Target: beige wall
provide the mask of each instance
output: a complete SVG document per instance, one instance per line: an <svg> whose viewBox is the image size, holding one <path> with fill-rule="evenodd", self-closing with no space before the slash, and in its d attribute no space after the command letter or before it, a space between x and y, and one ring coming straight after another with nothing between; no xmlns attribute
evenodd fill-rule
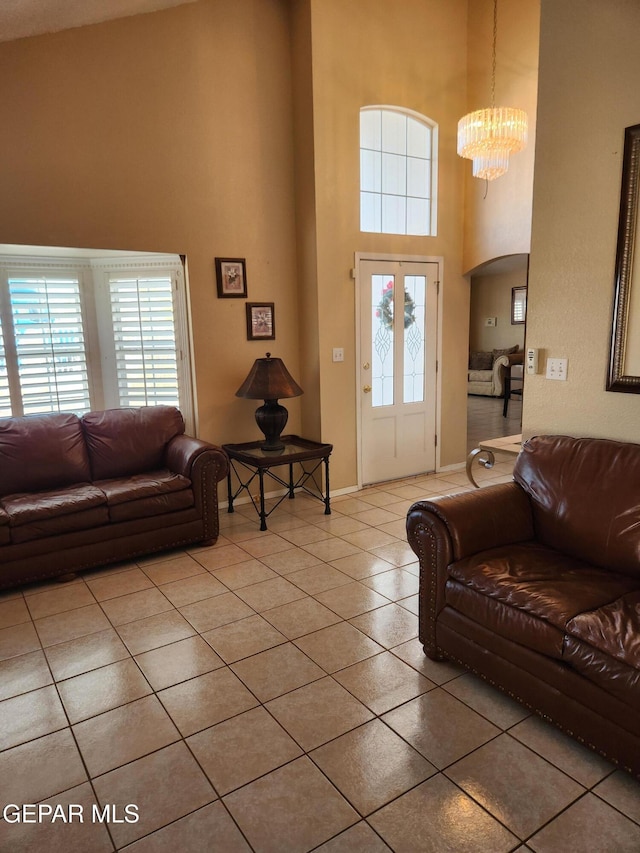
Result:
<svg viewBox="0 0 640 853"><path fill-rule="evenodd" d="M465 221L463 271L470 271L489 260L516 253L528 253L530 248L532 193L536 121L540 0L500 0L498 7L495 101L496 106L513 106L527 111L529 124L529 142L525 149L511 157L508 173L496 180L488 182L473 178L471 161L465 160ZM465 113L491 105L491 68L493 25L493 0L468 0L468 33L469 87Z"/></svg>
<svg viewBox="0 0 640 853"><path fill-rule="evenodd" d="M567 382L548 381L541 375L526 378L522 427L527 435L547 432L602 436L639 441L640 396L604 391L608 362L624 129L640 121L640 92L634 82L640 79L640 51L636 48L640 26L640 6L631 0L542 0L539 100L532 247L530 264L527 345L543 349L543 356L569 358Z"/></svg>
<svg viewBox="0 0 640 853"><path fill-rule="evenodd" d="M350 274L356 252L442 257L440 368L440 465L462 462L466 444L466 372L468 345L469 285L462 273L478 259L519 250L515 239L494 241L475 212L463 263L464 177L471 165L455 154L457 121L467 108L467 12L471 30L489 0L406 0L402 4L364 0L203 0L170 10L0 45L0 97L6 106L0 144L0 242L172 252L188 256L200 436L220 443L258 438L252 403L233 396L254 360L268 350L281 357L306 391L303 397L289 402L289 431L334 442L332 485L336 489L356 484L357 390L355 379L355 288ZM402 105L438 122L440 134L438 236L428 238L359 233L359 109L370 104ZM276 342L246 342L244 301L215 298L214 257L246 257L249 300L276 302ZM528 43L525 70L514 68L507 79L529 82L537 0L521 0ZM512 0L500 0L505 5L509 40L517 39ZM496 183L481 213L493 213L493 195L512 192ZM345 363L331 362L332 347L344 346Z"/></svg>
<svg viewBox="0 0 640 853"><path fill-rule="evenodd" d="M298 262L298 294L300 334L300 382L306 393L301 399L302 436L320 440L322 436L320 402L318 273L317 243L313 76L311 8L308 0L294 0L291 4L292 40L292 76L294 119L294 159L296 198L296 231Z"/></svg>
<svg viewBox="0 0 640 853"><path fill-rule="evenodd" d="M487 351L499 348L506 348L517 344L523 351L525 325L511 323L512 288L526 286L526 264L522 270L493 274L471 276L470 342L470 349L474 351L478 350ZM489 317L497 317L497 325L493 327L485 326L485 320Z"/></svg>
<svg viewBox="0 0 640 853"><path fill-rule="evenodd" d="M355 293L350 273L356 250L443 256L442 464L462 461L465 446L464 387L468 333L468 285L461 276L462 228L462 167L455 154L455 125L465 103L466 0L408 0L399 15L396 4L329 0L204 0L174 9L0 45L0 98L8 105L0 145L0 238L1 242L175 252L188 255L200 436L217 442L257 438L252 403L233 396L254 359L268 349L283 358L307 393L289 404L289 430L335 443L332 485L337 489L356 483ZM440 124L440 209L438 238L360 235L358 217L358 135L360 106L377 103L398 104L428 115ZM243 300L217 300L213 264L215 256L246 257L249 299L276 302L276 342L246 342ZM331 362L331 347L345 346L345 363Z"/></svg>
<svg viewBox="0 0 640 853"><path fill-rule="evenodd" d="M294 377L300 376L297 304L289 18L287 0L203 0L174 9L0 45L0 99L5 106L0 145L0 242L174 252L188 255L200 436L216 442L247 441L260 436L252 416L256 403L233 396L255 359L268 350L283 358ZM244 300L216 298L214 257L246 257L249 300L275 302L277 340L268 342L246 341ZM300 431L300 400L288 403L291 432Z"/></svg>
<svg viewBox="0 0 640 853"><path fill-rule="evenodd" d="M356 424L358 391L355 380L355 289L350 274L356 252L444 256L441 295L443 308L441 465L459 462L464 458L466 434L466 369L468 338L468 285L461 275L462 231L462 169L455 152L456 125L465 103L466 0L406 0L402 4L324 0L306 0L310 4L313 69L315 196L319 338L318 358L322 438L335 443L333 470L339 484L356 483ZM439 124L440 137L438 237L420 237L366 234L359 231L359 111L364 105L398 105L426 115ZM332 364L331 351L333 346L345 347L345 363Z"/></svg>

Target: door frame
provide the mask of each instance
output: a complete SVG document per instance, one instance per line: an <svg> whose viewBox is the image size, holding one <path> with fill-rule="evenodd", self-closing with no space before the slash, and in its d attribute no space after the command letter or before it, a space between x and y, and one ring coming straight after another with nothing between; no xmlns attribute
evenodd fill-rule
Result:
<svg viewBox="0 0 640 853"><path fill-rule="evenodd" d="M437 296L436 346L437 359L435 412L436 416L436 452L435 457L436 473L440 470L441 401L442 393L441 383L442 371L442 290L444 275L444 260L442 256L397 254L369 252L356 252L354 256L355 262L354 274L355 284L354 292L355 302L355 335L356 339L355 378L356 407L357 449L357 489L363 489L362 462L362 413L360 387L361 343L361 294L360 265L362 261L379 261L415 263L437 263L439 267L439 284Z"/></svg>

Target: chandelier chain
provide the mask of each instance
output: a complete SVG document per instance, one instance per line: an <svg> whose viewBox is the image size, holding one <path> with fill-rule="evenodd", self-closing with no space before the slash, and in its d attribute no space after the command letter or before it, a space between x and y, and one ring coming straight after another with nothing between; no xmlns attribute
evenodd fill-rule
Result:
<svg viewBox="0 0 640 853"><path fill-rule="evenodd" d="M512 107L495 107L495 89L497 58L497 10L498 0L493 1L493 27L491 81L491 107L474 111L462 117L458 123L457 146L458 155L473 160L473 177L492 180L504 174L508 169L510 155L522 150L527 143L527 116L525 111Z"/></svg>
<svg viewBox="0 0 640 853"><path fill-rule="evenodd" d="M497 32L497 0L494 0L493 29L492 58L491 92L491 109L495 108L495 90L496 68L496 54Z"/></svg>

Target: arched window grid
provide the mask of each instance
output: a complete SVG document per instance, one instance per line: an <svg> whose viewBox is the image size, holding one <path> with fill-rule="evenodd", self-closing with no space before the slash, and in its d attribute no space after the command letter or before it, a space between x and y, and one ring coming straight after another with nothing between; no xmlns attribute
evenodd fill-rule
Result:
<svg viewBox="0 0 640 853"><path fill-rule="evenodd" d="M391 106L367 106L360 110L360 231L380 233L431 236L437 234L437 147L438 125L429 118L413 111Z"/></svg>

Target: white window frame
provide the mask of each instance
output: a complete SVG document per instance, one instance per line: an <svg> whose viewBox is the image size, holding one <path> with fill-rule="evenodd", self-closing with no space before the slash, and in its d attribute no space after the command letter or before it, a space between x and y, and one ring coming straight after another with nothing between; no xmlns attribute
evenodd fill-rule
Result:
<svg viewBox="0 0 640 853"><path fill-rule="evenodd" d="M437 236L438 144L438 124L430 118L415 111L393 105L367 105L360 109L360 211L360 230L364 233L374 233L397 234L411 236ZM403 200L405 208L413 197L407 193L384 192L385 171L382 162L386 153L380 140L380 148L364 148L362 144L362 114L374 111L398 114L429 129L431 141L429 156L421 159L429 162L430 166L429 195L426 199L429 206L429 231L416 231L407 229L407 217L406 213L404 230L385 231L384 216L381 211L380 227L363 227L363 194L379 195L381 207L384 199L394 199ZM375 190L363 188L363 155L365 151L372 153L379 153L381 158L380 175L380 188ZM405 151L404 156L406 170L411 158ZM426 197L416 197L422 200Z"/></svg>
<svg viewBox="0 0 640 853"><path fill-rule="evenodd" d="M110 280L129 277L140 278L158 276L171 278L173 283L173 307L179 399L179 406L188 428L194 434L194 419L193 386L190 353L188 309L184 268L182 263L177 263L169 257L160 257L153 260L124 259L116 263L110 260L91 262L94 270L94 296L97 313L97 328L100 345L102 371L104 376L103 385L105 391L104 408L117 407L121 405L117 390L116 353L111 322Z"/></svg>
<svg viewBox="0 0 640 853"><path fill-rule="evenodd" d="M148 255L125 257L93 257L73 258L73 250L68 250L70 257L45 257L40 249L32 255L3 255L0 249L0 315L13 416L22 414L20 384L18 375L12 313L8 283L11 277L40 276L58 277L65 276L77 278L80 286L80 296L91 409L96 410L120 406L120 402L114 382L115 361L109 292L109 275L140 277L147 275L171 276L173 284L173 300L179 397L179 405L189 434L195 434L194 383L191 360L190 323L184 262L176 255Z"/></svg>

